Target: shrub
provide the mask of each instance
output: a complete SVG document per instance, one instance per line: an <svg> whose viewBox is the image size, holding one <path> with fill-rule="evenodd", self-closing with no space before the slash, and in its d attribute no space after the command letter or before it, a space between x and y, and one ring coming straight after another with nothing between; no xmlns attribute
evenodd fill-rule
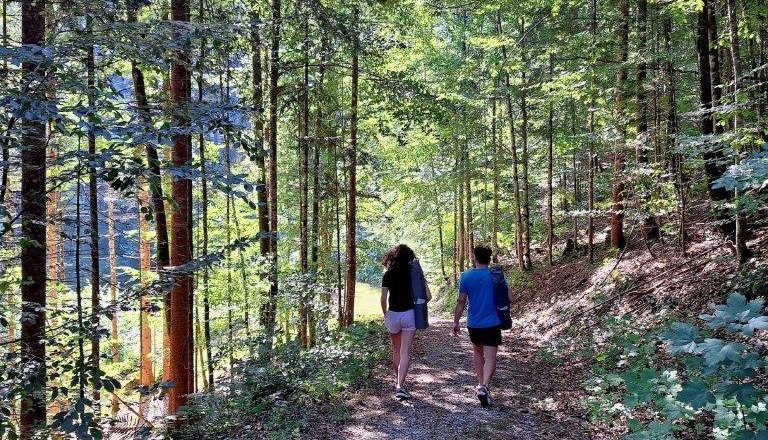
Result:
<svg viewBox="0 0 768 440"><path fill-rule="evenodd" d="M676 432L688 431L699 437L705 435L720 439L768 439L768 396L764 388L766 361L764 344L760 340L758 332L768 328L768 316L763 315L764 299L747 300L741 293L732 293L725 304L715 306L712 314L701 315L699 323L674 322L659 332L643 332L629 327L612 338L611 348L603 353L606 357L596 363L594 376L586 384L594 394L590 404L594 414L625 415L630 429L629 439L673 439Z"/></svg>

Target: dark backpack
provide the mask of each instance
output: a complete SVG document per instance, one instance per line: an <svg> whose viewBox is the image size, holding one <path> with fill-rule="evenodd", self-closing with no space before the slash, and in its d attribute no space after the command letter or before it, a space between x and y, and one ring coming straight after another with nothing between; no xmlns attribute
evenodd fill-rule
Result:
<svg viewBox="0 0 768 440"><path fill-rule="evenodd" d="M505 278L502 266L495 266L490 269L493 285L494 300L500 322L500 328L504 330L511 329L511 315L510 302L508 292L508 285Z"/></svg>
<svg viewBox="0 0 768 440"><path fill-rule="evenodd" d="M427 290L426 280L418 259L415 259L409 263L409 267L411 287L411 292L414 306L415 324L417 329L422 330L429 327L428 317Z"/></svg>

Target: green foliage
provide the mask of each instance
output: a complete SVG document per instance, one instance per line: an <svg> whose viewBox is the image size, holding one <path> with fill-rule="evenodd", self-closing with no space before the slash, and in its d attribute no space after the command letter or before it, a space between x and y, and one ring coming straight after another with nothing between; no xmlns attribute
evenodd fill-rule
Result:
<svg viewBox="0 0 768 440"><path fill-rule="evenodd" d="M716 438L768 438L768 395L762 385L767 361L758 331L768 329L768 316L764 315L764 299L749 300L739 292L730 294L725 304L713 306L713 313L700 316L702 324L674 322L657 332L643 331L634 327L631 321L624 321L623 328L617 325L606 350L597 357L593 376L587 383L587 387L593 394L590 404L594 415L607 410L610 415L626 415L631 433L626 437L632 439L660 439L673 438L676 432L692 429L685 421L700 422L712 416L705 429Z"/></svg>
<svg viewBox="0 0 768 440"><path fill-rule="evenodd" d="M226 438L237 428L264 429L271 439L297 439L305 432L311 419L324 403L340 404L342 396L370 377L374 367L382 358L385 345L384 336L386 332L379 323L363 322L352 325L349 329L333 331L318 342L318 346L302 351L295 342L279 345L272 354L271 359L263 358L246 359L236 365L232 375L233 379L218 386L227 392L202 393L195 396L191 405L184 409L184 413L192 420L192 424L178 433L179 438L212 439ZM346 415L342 409L333 412L333 418L345 419Z"/></svg>

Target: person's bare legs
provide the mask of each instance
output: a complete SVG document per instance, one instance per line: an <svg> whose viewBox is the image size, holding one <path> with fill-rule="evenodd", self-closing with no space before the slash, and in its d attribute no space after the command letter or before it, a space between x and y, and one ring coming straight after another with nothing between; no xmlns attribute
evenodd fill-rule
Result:
<svg viewBox="0 0 768 440"><path fill-rule="evenodd" d="M415 335L415 330L404 330L401 332L402 338L401 336L399 363L397 381L397 388L403 388L410 364L412 346Z"/></svg>
<svg viewBox="0 0 768 440"><path fill-rule="evenodd" d="M474 371L476 375L477 381L478 386L484 384L484 353L484 347L481 345L473 345L473 353Z"/></svg>
<svg viewBox="0 0 768 440"><path fill-rule="evenodd" d="M482 346L483 353L484 357L483 374L483 382L480 383L487 387L489 384L492 377L495 372L496 366L496 359L498 347L488 346Z"/></svg>
<svg viewBox="0 0 768 440"><path fill-rule="evenodd" d="M398 376L399 366L401 358L401 348L402 332L398 333L390 333L391 338L393 347L393 365L396 381L398 380Z"/></svg>

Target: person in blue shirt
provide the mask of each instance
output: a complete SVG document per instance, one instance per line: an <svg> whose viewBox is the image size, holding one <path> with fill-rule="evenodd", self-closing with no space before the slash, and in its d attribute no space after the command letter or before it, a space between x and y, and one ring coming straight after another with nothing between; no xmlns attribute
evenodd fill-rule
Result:
<svg viewBox="0 0 768 440"><path fill-rule="evenodd" d="M475 267L463 273L459 283L459 294L454 312L453 334L458 337L460 333L460 326L459 322L468 303L467 327L470 339L473 345L474 370L478 381L476 392L477 398L484 407L490 405L489 383L495 371L497 350L501 342L501 332L500 323L494 298L494 285L489 265L491 261L492 250L485 246L477 246L474 250ZM511 301L511 290L507 289Z"/></svg>

